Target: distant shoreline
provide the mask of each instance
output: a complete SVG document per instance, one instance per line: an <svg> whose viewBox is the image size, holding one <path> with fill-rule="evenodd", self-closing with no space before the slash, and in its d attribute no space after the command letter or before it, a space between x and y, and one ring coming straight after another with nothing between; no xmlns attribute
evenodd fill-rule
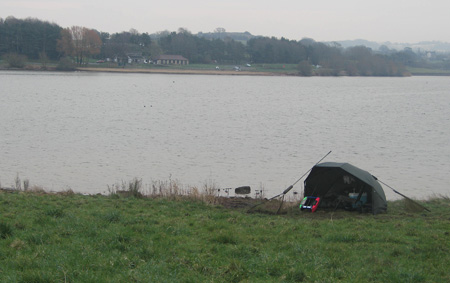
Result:
<svg viewBox="0 0 450 283"><path fill-rule="evenodd" d="M0 71L26 71L49 72L56 72L67 73L79 71L84 72L122 73L126 73L161 74L174 74L197 75L217 75L240 76L297 76L292 74L286 73L265 72L255 71L244 71L222 70L206 70L184 69L160 69L118 68L109 68L105 67L101 68L97 67L77 67L73 70L59 70L52 66L44 68L29 65L23 68L10 68L0 67Z"/></svg>
<svg viewBox="0 0 450 283"><path fill-rule="evenodd" d="M196 75L216 75L239 76L279 76L302 77L306 77L294 73L284 72L247 71L245 70L236 71L232 70L192 69L167 69L169 68L153 69L127 68L92 67L77 67L73 70L63 71L65 70L58 70L53 66L43 68L40 66L32 65L28 65L23 68L12 68L0 67L0 71L32 71L69 73L78 71L83 72L116 73L126 73L130 74L134 73L147 74L173 74ZM450 72L426 71L418 70L410 72L410 75L405 77L416 76L450 76ZM313 75L309 77L333 77L335 76L329 76ZM343 75L335 77L361 77L361 76L352 76ZM378 76L362 76L364 77L380 77ZM387 77L397 77L395 76L384 76Z"/></svg>
<svg viewBox="0 0 450 283"><path fill-rule="evenodd" d="M269 72L261 72L243 71L221 70L206 70L172 69L137 69L115 68L98 68L80 67L75 70L89 72L98 72L121 73L143 73L166 74L184 74L207 75L236 75L259 76L288 76L288 74L275 73Z"/></svg>

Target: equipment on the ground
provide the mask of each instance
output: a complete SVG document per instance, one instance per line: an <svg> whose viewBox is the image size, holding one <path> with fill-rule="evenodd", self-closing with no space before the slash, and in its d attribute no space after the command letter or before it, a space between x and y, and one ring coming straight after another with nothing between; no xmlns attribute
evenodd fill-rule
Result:
<svg viewBox="0 0 450 283"><path fill-rule="evenodd" d="M314 196L320 198L320 208L332 208L336 209L340 207L352 210L357 209L361 211L370 211L374 214L387 211L387 202L383 189L376 179L368 172L352 165L348 163L325 162L314 166L310 173L304 182L304 196Z"/></svg>
<svg viewBox="0 0 450 283"><path fill-rule="evenodd" d="M273 197L262 202L251 207L248 211L248 212L260 205L275 198L282 196L282 198L280 206L278 210L277 211L277 215L281 209L284 199L284 197L299 181L311 171L314 167L315 166L328 156L332 151L329 151L326 155L321 158L315 165L303 174L300 178L287 188L281 193Z"/></svg>
<svg viewBox="0 0 450 283"><path fill-rule="evenodd" d="M320 199L321 198L317 197L308 196L304 198L300 204L300 210L308 210L312 212L315 212L318 207L320 200Z"/></svg>

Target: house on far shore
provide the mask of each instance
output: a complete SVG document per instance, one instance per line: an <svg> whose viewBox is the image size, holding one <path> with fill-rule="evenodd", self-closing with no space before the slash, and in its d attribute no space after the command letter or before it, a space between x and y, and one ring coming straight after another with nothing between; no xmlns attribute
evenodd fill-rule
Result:
<svg viewBox="0 0 450 283"><path fill-rule="evenodd" d="M180 55L160 55L153 60L155 64L162 65L189 65L189 60Z"/></svg>
<svg viewBox="0 0 450 283"><path fill-rule="evenodd" d="M142 56L142 53L128 53L127 55L126 53L128 63L130 64L134 63L141 64L145 63L146 59Z"/></svg>

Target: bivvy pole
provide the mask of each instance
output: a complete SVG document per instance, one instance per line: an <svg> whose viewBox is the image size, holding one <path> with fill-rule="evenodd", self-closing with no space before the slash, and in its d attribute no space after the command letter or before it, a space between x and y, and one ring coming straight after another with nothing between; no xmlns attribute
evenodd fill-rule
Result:
<svg viewBox="0 0 450 283"><path fill-rule="evenodd" d="M416 204L420 207L429 212L431 212L430 210L417 202L408 197L401 193L396 190L392 187L380 180L376 177L372 175L375 179L384 185L388 187L392 190L397 194L398 194L408 200Z"/></svg>
<svg viewBox="0 0 450 283"><path fill-rule="evenodd" d="M284 199L284 195L288 193L301 179L305 176L318 164L329 155L332 151L331 150L317 162L296 181L291 185L287 188L281 193L273 197L262 202L251 207L247 212L251 211L251 210L260 205L266 202L278 197L282 195L283 197L282 204ZM281 208L281 204L280 207L277 212L278 213Z"/></svg>

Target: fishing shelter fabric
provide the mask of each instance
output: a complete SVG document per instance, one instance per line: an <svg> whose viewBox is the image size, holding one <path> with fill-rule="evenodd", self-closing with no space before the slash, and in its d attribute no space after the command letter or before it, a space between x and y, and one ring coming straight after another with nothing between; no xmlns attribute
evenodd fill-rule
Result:
<svg viewBox="0 0 450 283"><path fill-rule="evenodd" d="M380 184L370 173L348 163L325 162L314 166L304 183L304 196L313 196L320 197L323 202L320 206L331 207L336 204L340 196L345 198L352 194L358 194L360 199L362 194L366 194L367 198L367 206L371 208L372 212L376 214L387 210L387 204L385 194Z"/></svg>

